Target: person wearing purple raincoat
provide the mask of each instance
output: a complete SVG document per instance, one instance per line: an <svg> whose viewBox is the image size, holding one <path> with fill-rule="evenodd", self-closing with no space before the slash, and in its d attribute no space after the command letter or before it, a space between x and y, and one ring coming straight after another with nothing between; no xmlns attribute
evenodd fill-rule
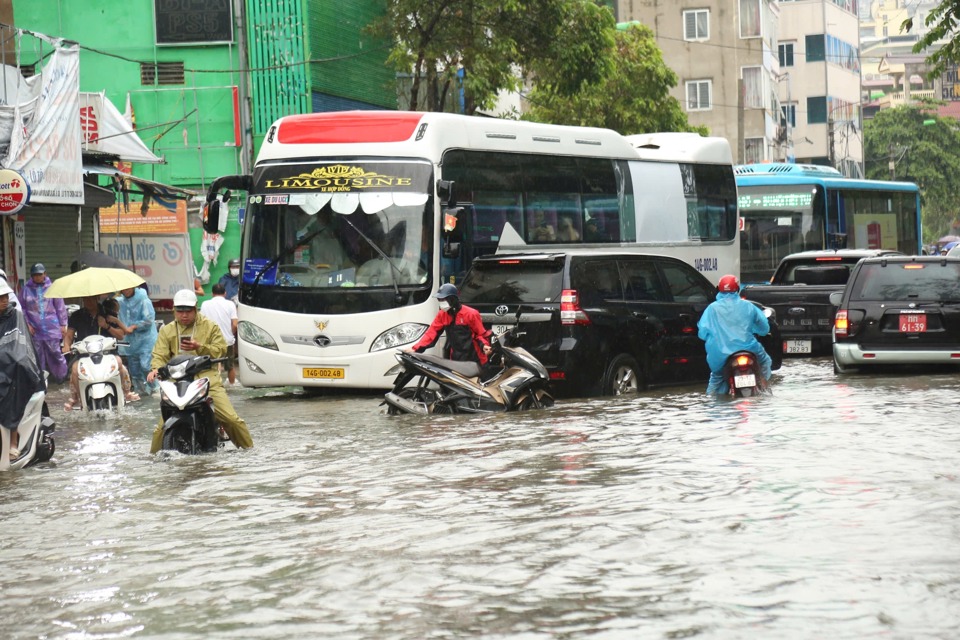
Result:
<svg viewBox="0 0 960 640"><path fill-rule="evenodd" d="M41 369L46 370L55 381L63 381L67 375L67 364L61 349L61 340L66 331L68 318L63 300L58 298L47 298L44 294L52 283L43 264L38 263L31 266L31 278L25 284L20 301L24 315L31 333Z"/></svg>

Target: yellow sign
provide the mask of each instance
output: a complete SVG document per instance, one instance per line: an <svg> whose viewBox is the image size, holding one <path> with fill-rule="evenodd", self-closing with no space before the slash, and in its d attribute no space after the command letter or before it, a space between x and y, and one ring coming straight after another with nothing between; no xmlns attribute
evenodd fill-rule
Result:
<svg viewBox="0 0 960 640"><path fill-rule="evenodd" d="M276 180L270 179L266 180L263 186L267 189L311 189L323 192L347 192L355 190L391 188L396 187L410 187L412 183L411 178L385 175L370 171L365 171L362 167L342 165L332 165L315 169L311 172Z"/></svg>
<svg viewBox="0 0 960 640"><path fill-rule="evenodd" d="M188 233L186 203L182 200L176 200L176 212L155 203L150 203L145 215L141 213L140 203L131 203L129 210L124 210L122 204L110 207L101 208L99 212L99 228L101 234L174 235Z"/></svg>

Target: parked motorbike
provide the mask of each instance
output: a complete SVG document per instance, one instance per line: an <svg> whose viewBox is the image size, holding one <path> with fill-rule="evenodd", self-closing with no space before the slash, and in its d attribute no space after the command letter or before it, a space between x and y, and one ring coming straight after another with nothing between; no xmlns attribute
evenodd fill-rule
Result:
<svg viewBox="0 0 960 640"><path fill-rule="evenodd" d="M170 450L189 455L216 451L222 444L219 426L215 418L212 399L209 395L209 379L202 377L197 377L199 373L207 370L219 363L229 361L229 357L213 359L206 355L181 354L174 357L164 366L157 369L160 380L160 405L163 422L162 450Z"/></svg>
<svg viewBox="0 0 960 640"><path fill-rule="evenodd" d="M489 365L483 369L477 363L450 360L426 354L399 352L394 355L399 362L384 375L396 375L393 390L385 395L384 403L390 416L405 413L422 414L480 413L529 410L553 406L554 399L548 391L549 376L543 365L523 348L505 346L498 338L492 338L490 363L495 363L500 369L495 369ZM492 373L489 377L481 378L481 373ZM408 386L415 378L416 384Z"/></svg>
<svg viewBox="0 0 960 640"><path fill-rule="evenodd" d="M113 337L97 335L90 335L73 344L71 351L79 356L77 367L81 410L101 410L122 409L126 404L121 382L121 362L116 350L121 344Z"/></svg>
<svg viewBox="0 0 960 640"><path fill-rule="evenodd" d="M723 376L729 387L729 394L734 397L751 397L767 391L769 385L762 374L762 368L756 355L750 351L742 350L732 354L727 358L723 371Z"/></svg>
<svg viewBox="0 0 960 640"><path fill-rule="evenodd" d="M55 452L55 444L53 435L55 431L55 423L49 415L45 401L45 390L40 390L31 396L26 406L22 417L18 425L0 425L0 471L21 469L42 462L50 461ZM17 429L19 433L18 448L21 454L15 459L10 459L9 453L11 449L11 429Z"/></svg>

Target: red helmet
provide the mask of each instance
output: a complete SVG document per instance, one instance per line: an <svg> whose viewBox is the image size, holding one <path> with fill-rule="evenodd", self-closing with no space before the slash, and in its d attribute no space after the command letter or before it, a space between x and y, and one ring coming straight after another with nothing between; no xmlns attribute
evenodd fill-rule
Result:
<svg viewBox="0 0 960 640"><path fill-rule="evenodd" d="M739 289L739 283L737 277L733 275L725 275L719 280L718 287L720 292L737 292Z"/></svg>

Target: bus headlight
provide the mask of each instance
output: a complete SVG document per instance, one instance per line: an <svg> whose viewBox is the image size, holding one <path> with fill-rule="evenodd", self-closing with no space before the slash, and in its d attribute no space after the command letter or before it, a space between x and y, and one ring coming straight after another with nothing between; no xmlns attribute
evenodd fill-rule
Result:
<svg viewBox="0 0 960 640"><path fill-rule="evenodd" d="M377 337L370 348L370 352L374 352L386 349L396 348L401 345L413 342L421 337L428 327L428 325L416 323L404 323L389 329Z"/></svg>
<svg viewBox="0 0 960 640"><path fill-rule="evenodd" d="M278 350L277 344L269 334L257 325L247 321L240 321L238 324L238 335L240 339L257 346L274 350Z"/></svg>

